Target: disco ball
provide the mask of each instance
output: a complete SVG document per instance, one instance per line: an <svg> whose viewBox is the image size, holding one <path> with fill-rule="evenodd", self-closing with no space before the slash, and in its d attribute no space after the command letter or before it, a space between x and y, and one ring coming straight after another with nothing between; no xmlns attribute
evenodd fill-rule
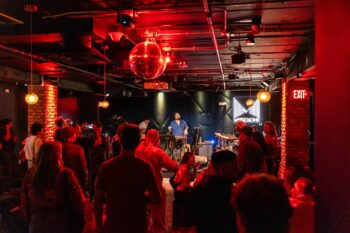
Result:
<svg viewBox="0 0 350 233"><path fill-rule="evenodd" d="M154 42L146 41L136 45L131 51L129 57L129 64L132 71L135 75L141 78L146 79L154 79L158 77L165 71L166 67L166 59L161 48Z"/></svg>

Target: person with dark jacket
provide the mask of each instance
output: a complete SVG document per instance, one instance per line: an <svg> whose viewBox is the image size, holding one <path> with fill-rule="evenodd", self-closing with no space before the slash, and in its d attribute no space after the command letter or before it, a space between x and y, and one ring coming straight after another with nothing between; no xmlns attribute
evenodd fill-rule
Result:
<svg viewBox="0 0 350 233"><path fill-rule="evenodd" d="M62 133L65 126L66 126L65 123L64 118L61 116L60 116L55 120L56 128L54 135L54 140L57 141L61 142L64 141L63 136L62 138Z"/></svg>
<svg viewBox="0 0 350 233"><path fill-rule="evenodd" d="M192 198L196 229L198 233L236 233L237 231L235 211L233 206L231 203L231 198L234 188L233 184L237 179L239 175L237 155L230 151L221 151L213 153L211 161L212 172L207 174L206 178L195 186L192 191Z"/></svg>
<svg viewBox="0 0 350 233"><path fill-rule="evenodd" d="M76 141L76 135L75 130L72 126L68 126L64 128L62 132L62 136L64 140L65 141L61 142L62 146L62 159L64 163L64 166L69 168L72 169L76 176L80 184L83 188L86 188L88 175L87 176L88 172L83 148L80 146L73 143Z"/></svg>
<svg viewBox="0 0 350 233"><path fill-rule="evenodd" d="M103 163L99 169L97 174L95 186L95 198L94 207L96 227L98 232L111 233L119 232L122 233L149 233L148 204L152 204L160 203L160 193L155 176L154 170L151 164L139 158L135 157L135 151L140 139L140 134L138 126L133 124L127 124L119 133L120 140L122 149L120 155L109 160ZM103 204L106 203L106 218L103 218Z"/></svg>
<svg viewBox="0 0 350 233"><path fill-rule="evenodd" d="M241 172L241 176L243 176L247 173L266 172L266 166L264 161L264 157L261 146L255 142L252 138L252 128L249 126L245 126L242 130L239 140L238 154L239 168Z"/></svg>

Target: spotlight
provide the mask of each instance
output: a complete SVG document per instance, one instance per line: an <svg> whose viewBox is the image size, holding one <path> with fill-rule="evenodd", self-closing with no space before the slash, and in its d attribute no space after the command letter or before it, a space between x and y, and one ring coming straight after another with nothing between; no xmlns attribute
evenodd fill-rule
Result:
<svg viewBox="0 0 350 233"><path fill-rule="evenodd" d="M121 24L125 27L135 28L133 27L135 27L134 20L130 15L124 14L118 14L117 21L117 22Z"/></svg>
<svg viewBox="0 0 350 233"><path fill-rule="evenodd" d="M261 86L267 87L272 83L268 80L264 80L262 81L260 86L263 85Z"/></svg>
<svg viewBox="0 0 350 233"><path fill-rule="evenodd" d="M261 29L261 16L256 16L252 18L251 30L253 34L257 34L260 33Z"/></svg>
<svg viewBox="0 0 350 233"><path fill-rule="evenodd" d="M247 37L246 41L246 45L250 46L255 45L255 39L253 34L248 34Z"/></svg>

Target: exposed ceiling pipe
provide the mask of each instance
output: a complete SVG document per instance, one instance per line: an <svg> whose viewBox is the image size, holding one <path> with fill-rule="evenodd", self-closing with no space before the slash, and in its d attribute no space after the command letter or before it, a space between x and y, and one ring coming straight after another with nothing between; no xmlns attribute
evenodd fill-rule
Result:
<svg viewBox="0 0 350 233"><path fill-rule="evenodd" d="M31 57L34 59L45 62L52 62L56 64L58 66L71 70L91 76L99 79L103 79L105 78L101 75L91 72L75 67L61 63L36 55L28 53L27 52L16 49L2 45L0 43L0 49L1 49L12 52L18 54L19 54L25 57ZM117 83L137 89L143 90L143 88L130 84L126 84L126 83L113 79L107 78L105 79L109 81L112 83Z"/></svg>
<svg viewBox="0 0 350 233"><path fill-rule="evenodd" d="M219 49L217 41L213 24L209 7L208 2L207 0L203 0L203 4L204 8L207 18L208 25L210 30L211 34L215 49L218 59L219 64L222 77L223 81L223 85L224 91L226 88L225 79L223 67L222 62L220 56Z"/></svg>

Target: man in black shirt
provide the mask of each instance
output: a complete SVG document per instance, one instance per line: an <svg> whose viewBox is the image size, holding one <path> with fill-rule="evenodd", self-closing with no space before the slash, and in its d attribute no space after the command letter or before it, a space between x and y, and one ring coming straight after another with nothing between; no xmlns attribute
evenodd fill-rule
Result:
<svg viewBox="0 0 350 233"><path fill-rule="evenodd" d="M195 222L197 233L236 233L237 229L235 219L235 212L231 202L232 191L234 186L233 185L239 175L237 155L230 151L220 151L213 153L211 161L213 172L207 174L207 176L196 186L194 188L192 193Z"/></svg>

